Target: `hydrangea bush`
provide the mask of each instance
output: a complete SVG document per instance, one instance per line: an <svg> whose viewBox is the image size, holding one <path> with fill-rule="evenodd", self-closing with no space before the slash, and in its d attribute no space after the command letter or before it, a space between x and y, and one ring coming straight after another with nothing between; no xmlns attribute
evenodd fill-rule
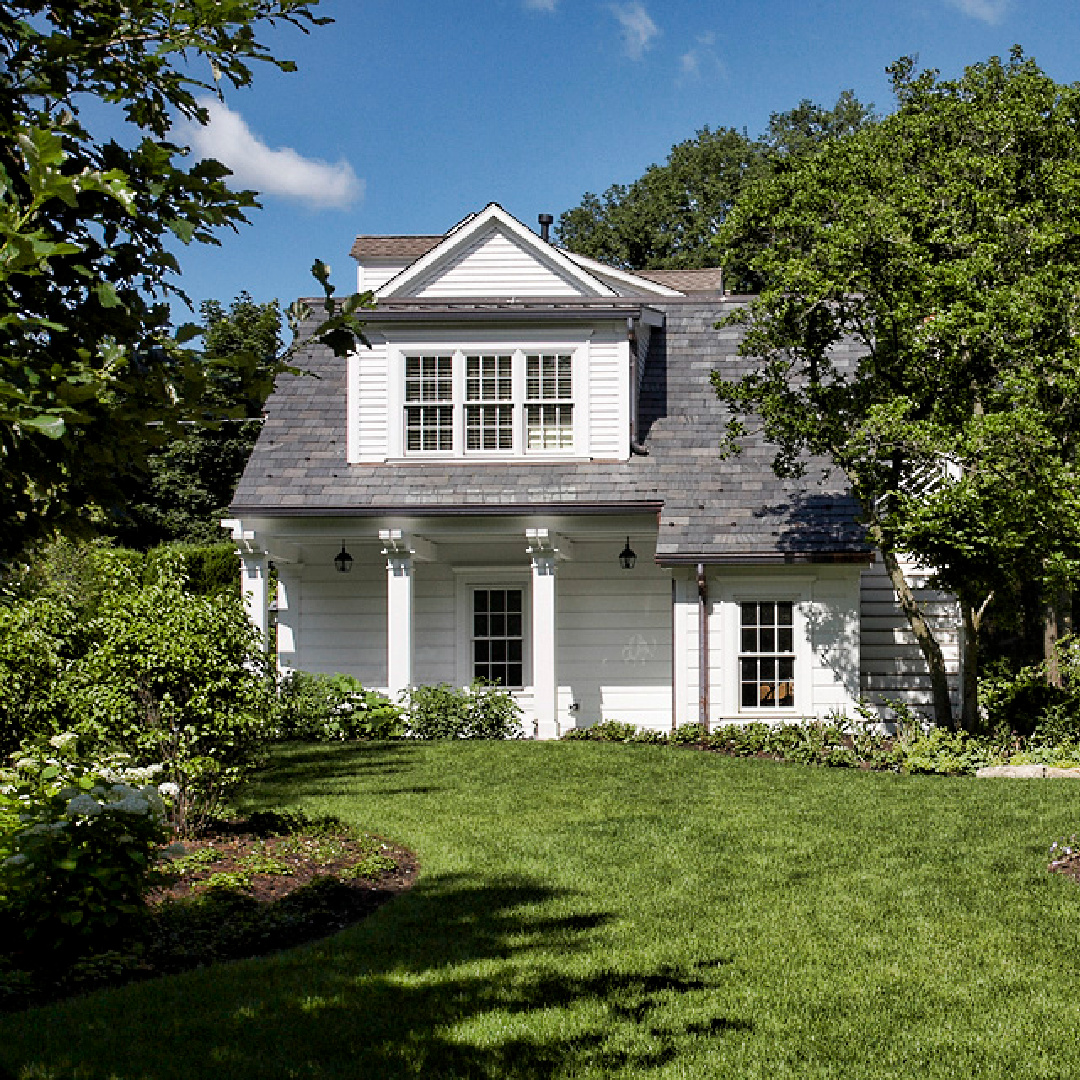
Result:
<svg viewBox="0 0 1080 1080"><path fill-rule="evenodd" d="M137 919L160 846L169 836L165 805L156 786L148 781L161 768L133 768L117 754L93 764L80 760L77 736L70 731L29 746L13 756L13 766L0 774L4 858L0 865L0 912L17 930L24 945L63 957L104 947Z"/></svg>

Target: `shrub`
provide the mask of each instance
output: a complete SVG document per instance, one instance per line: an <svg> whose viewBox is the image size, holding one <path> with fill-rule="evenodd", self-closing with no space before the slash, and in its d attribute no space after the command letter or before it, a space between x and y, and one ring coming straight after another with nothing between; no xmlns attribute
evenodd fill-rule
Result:
<svg viewBox="0 0 1080 1080"><path fill-rule="evenodd" d="M470 687L457 689L445 684L412 688L404 696L406 719L406 733L411 737L421 739L505 739L522 737L520 718L522 712L509 691L499 686L476 681Z"/></svg>
<svg viewBox="0 0 1080 1080"><path fill-rule="evenodd" d="M276 734L278 738L319 741L388 738L403 735L402 710L383 694L365 689L356 678L343 674L326 675L298 671L287 676L279 688Z"/></svg>
<svg viewBox="0 0 1080 1080"><path fill-rule="evenodd" d="M1047 684L1045 664L1031 665L1013 672L1000 665L980 678L979 691L980 710L989 731L1003 730L1024 738L1031 737L1042 745L1063 742L1080 743L1080 639L1068 638L1058 642L1058 656L1065 683L1064 688Z"/></svg>
<svg viewBox="0 0 1080 1080"><path fill-rule="evenodd" d="M274 694L268 661L256 631L247 621L239 600L218 596L193 596L186 593L178 555L161 558L157 578L146 585L106 593L99 613L89 626L96 646L71 665L64 678L68 707L82 738L102 747L115 747L131 755L138 764L162 763L171 792L170 821L182 835L192 832L221 811L228 796L258 763L269 729Z"/></svg>
<svg viewBox="0 0 1080 1080"><path fill-rule="evenodd" d="M78 758L76 735L65 733L27 747L16 754L14 767L3 775L4 797L10 811L3 820L6 832L1 846L7 850L0 868L0 910L32 949L58 958L106 947L138 918L158 848L168 835L164 805L155 786L145 783L147 772L118 781L115 762L85 763Z"/></svg>

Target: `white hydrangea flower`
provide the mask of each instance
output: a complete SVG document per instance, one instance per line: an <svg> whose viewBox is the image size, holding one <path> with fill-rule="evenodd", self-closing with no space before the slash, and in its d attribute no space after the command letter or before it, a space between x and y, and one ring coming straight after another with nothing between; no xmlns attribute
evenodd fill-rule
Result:
<svg viewBox="0 0 1080 1080"><path fill-rule="evenodd" d="M158 785L158 791L161 796L171 798L175 798L179 793L180 789L178 784L172 781L166 781Z"/></svg>
<svg viewBox="0 0 1080 1080"><path fill-rule="evenodd" d="M77 734L72 731L68 731L53 736L48 740L50 745L58 749L62 749L77 739Z"/></svg>
<svg viewBox="0 0 1080 1080"><path fill-rule="evenodd" d="M107 807L110 811L141 816L148 814L150 807L145 798L139 792L132 792L132 794L119 801L109 803Z"/></svg>

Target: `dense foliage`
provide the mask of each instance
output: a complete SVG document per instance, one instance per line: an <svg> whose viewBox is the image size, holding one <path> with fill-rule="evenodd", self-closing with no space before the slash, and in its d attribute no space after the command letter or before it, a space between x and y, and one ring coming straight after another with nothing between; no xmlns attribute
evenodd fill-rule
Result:
<svg viewBox="0 0 1080 1080"><path fill-rule="evenodd" d="M255 203L254 192L230 190L224 165L192 156L170 137L178 119L206 123L209 116L198 95L249 85L259 62L290 71L294 64L277 58L257 36L284 23L303 30L326 21L312 14L316 0L200 0L191 3L51 0L17 0L0 6L0 508L0 557L62 523L72 528L86 519L88 507L107 517L158 437L163 442L183 419L202 420L207 366L185 344L199 329L188 325L171 334L168 299L183 298L173 244L216 243L219 231L240 226ZM320 336L335 350L354 343L360 331L352 316L359 298L330 303L329 321ZM124 121L125 138L103 140L84 119L80 106L91 97Z"/></svg>
<svg viewBox="0 0 1080 1080"><path fill-rule="evenodd" d="M798 475L805 453L823 455L844 473L860 503L870 541L877 546L930 668L937 720L976 728L979 629L993 600L1031 580L1054 596L1080 575L1080 498L1076 434L1080 429L1080 331L1074 289L1080 266L1080 88L1057 84L1017 50L1007 63L994 58L950 82L903 59L891 67L897 112L826 145L817 156L750 190L719 231L718 250L755 245L753 265L767 287L738 318L747 324L743 353L759 360L755 371L735 383L713 376L721 399L778 445L777 471ZM959 597L964 624L964 714L953 718L939 641L915 601L898 553L909 553ZM731 426L731 450L747 428L738 418ZM856 346L851 358L834 350L844 340Z"/></svg>
<svg viewBox="0 0 1080 1080"><path fill-rule="evenodd" d="M283 345L281 338L281 313L277 302L257 304L243 291L227 309L215 300L202 304L204 383L200 405L205 424L191 423L169 433L164 444L148 454L144 470L132 477L126 502L118 508L113 529L124 544L144 549L160 543L182 541L198 544L214 544L224 536L220 525L261 428L262 408L272 387Z"/></svg>
<svg viewBox="0 0 1080 1080"><path fill-rule="evenodd" d="M443 684L410 688L403 700L406 717L406 733L411 737L421 739L497 739L518 738L522 736L521 711L510 692L499 686L476 681L470 687L459 689Z"/></svg>
<svg viewBox="0 0 1080 1080"><path fill-rule="evenodd" d="M74 730L87 751L124 751L137 766L161 765L161 780L170 783L169 821L182 832L190 830L221 809L226 798L257 761L270 728L275 687L257 634L247 621L239 598L212 587L198 593L188 589L184 553L161 549L147 556L104 546L57 543L10 584L11 597L0 604L0 721L1 751L9 753L22 742Z"/></svg>
<svg viewBox="0 0 1080 1080"><path fill-rule="evenodd" d="M381 693L365 689L355 677L342 674L325 675L296 671L287 676L280 684L275 729L277 738L317 741L332 741L365 738L388 738L403 735L402 710Z"/></svg>
<svg viewBox="0 0 1080 1080"><path fill-rule="evenodd" d="M824 142L858 129L872 117L872 108L861 105L850 91L843 91L832 110L804 101L787 113L772 115L767 133L757 140L734 128L702 129L694 138L674 145L664 165L651 165L641 177L629 184L612 184L601 197L587 192L580 205L559 216L556 234L559 242L570 250L627 270L656 269L690 269L721 265L721 254L714 245L718 228L750 185L815 153ZM726 249L723 256L728 291L754 290L760 282L750 262L752 243Z"/></svg>

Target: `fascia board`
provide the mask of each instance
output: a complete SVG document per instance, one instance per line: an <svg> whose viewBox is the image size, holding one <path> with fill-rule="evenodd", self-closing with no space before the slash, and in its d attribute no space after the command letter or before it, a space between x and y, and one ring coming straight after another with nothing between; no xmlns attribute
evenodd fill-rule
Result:
<svg viewBox="0 0 1080 1080"><path fill-rule="evenodd" d="M554 246L545 243L534 233L497 204L492 203L470 218L466 218L447 233L443 241L425 255L418 259L376 291L376 299L390 299L398 295L408 295L403 291L440 262L465 245L475 236L492 223L498 223L535 254L539 260L554 264L581 284L583 288L600 296L615 296L617 292Z"/></svg>

